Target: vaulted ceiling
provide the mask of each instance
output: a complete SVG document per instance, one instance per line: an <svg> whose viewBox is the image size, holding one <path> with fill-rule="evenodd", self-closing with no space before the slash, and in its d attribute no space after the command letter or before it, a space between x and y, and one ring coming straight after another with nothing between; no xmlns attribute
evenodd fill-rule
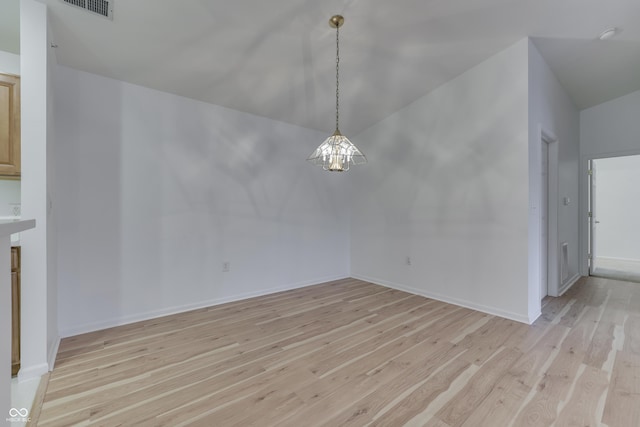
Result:
<svg viewBox="0 0 640 427"><path fill-rule="evenodd" d="M58 64L314 129L332 132L335 89L335 31L328 26L329 17L339 12L347 20L341 31L341 131L354 135L524 37L530 36L580 110L640 89L640 0L371 0L230 0L114 0L114 21L82 11L57 0L41 0L49 6ZM602 41L597 36L608 27L618 27L620 31L613 39ZM19 0L3 0L3 9Z"/></svg>

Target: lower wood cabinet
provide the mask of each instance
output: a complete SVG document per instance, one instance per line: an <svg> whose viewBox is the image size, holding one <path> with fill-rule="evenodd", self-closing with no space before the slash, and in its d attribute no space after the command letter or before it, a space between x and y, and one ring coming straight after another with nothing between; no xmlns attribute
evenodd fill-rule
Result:
<svg viewBox="0 0 640 427"><path fill-rule="evenodd" d="M20 247L11 247L11 275L12 297L12 366L11 368L12 376L16 376L20 368L20 309L21 305L20 298Z"/></svg>

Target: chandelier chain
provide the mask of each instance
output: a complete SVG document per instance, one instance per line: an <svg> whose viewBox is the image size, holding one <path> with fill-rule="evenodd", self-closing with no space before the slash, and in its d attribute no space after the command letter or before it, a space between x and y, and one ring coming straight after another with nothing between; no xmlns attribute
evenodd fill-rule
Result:
<svg viewBox="0 0 640 427"><path fill-rule="evenodd" d="M336 28L336 130L339 130L339 25Z"/></svg>

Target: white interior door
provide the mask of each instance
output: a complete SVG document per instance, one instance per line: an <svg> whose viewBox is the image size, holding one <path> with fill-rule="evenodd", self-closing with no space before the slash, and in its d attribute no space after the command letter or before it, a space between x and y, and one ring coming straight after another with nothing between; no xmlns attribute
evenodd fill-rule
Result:
<svg viewBox="0 0 640 427"><path fill-rule="evenodd" d="M540 224L540 249L541 247L540 260L541 267L540 276L540 298L542 299L548 295L548 278L549 236L549 149L549 144L542 140L541 147L541 179Z"/></svg>
<svg viewBox="0 0 640 427"><path fill-rule="evenodd" d="M589 186L590 192L589 196L590 204L589 210L590 214L589 216L590 224L590 244L589 273L590 275L594 274L597 267L596 264L596 251L597 229L598 219L597 221L596 204L596 188L597 184L596 179L596 162L592 160L590 163Z"/></svg>

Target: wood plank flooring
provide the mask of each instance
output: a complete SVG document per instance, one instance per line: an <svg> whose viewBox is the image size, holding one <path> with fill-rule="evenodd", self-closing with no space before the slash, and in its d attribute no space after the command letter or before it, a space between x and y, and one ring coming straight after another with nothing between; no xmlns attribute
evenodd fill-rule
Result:
<svg viewBox="0 0 640 427"><path fill-rule="evenodd" d="M44 397L37 425L42 427L81 425L118 426L403 426L465 427L580 426L640 427L640 284L585 277L561 298L545 298L542 316L530 326L353 279L349 279L184 313L64 339Z"/></svg>

